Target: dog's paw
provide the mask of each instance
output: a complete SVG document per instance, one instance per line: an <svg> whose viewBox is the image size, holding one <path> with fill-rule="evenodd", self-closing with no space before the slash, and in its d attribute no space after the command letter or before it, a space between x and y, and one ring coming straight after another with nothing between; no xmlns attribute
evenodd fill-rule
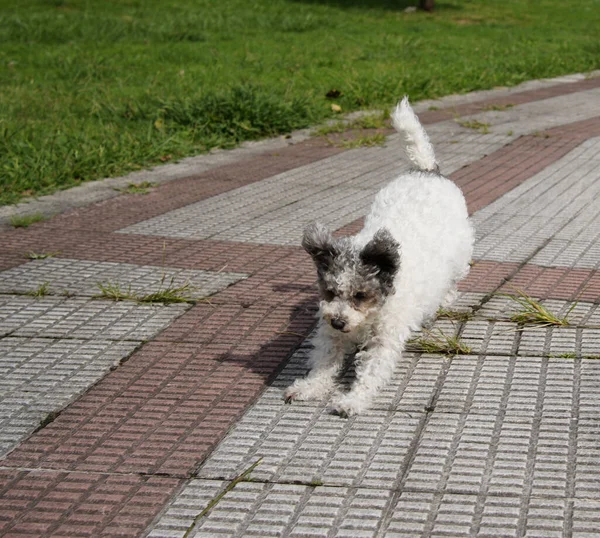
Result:
<svg viewBox="0 0 600 538"><path fill-rule="evenodd" d="M329 391L327 387L319 383L309 381L305 379L298 379L284 391L283 396L285 403L291 403L294 401L301 401L319 399L327 395Z"/></svg>
<svg viewBox="0 0 600 538"><path fill-rule="evenodd" d="M368 407L363 403L352 397L347 395L345 395L336 399L332 402L331 411L336 414L344 418L348 418L361 413Z"/></svg>

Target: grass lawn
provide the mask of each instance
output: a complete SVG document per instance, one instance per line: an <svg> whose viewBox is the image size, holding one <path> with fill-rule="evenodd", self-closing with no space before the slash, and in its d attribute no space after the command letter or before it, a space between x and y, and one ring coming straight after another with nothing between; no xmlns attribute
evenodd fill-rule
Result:
<svg viewBox="0 0 600 538"><path fill-rule="evenodd" d="M219 147L230 147L244 140L268 136L313 124L332 115L332 102L346 111L363 107L389 106L407 92L413 100L503 85L513 85L525 80L600 68L600 0L437 0L435 13L402 11L417 0L3 0L0 7L0 204L7 204L93 179L117 175L146 166ZM332 89L342 93L333 100L325 96Z"/></svg>

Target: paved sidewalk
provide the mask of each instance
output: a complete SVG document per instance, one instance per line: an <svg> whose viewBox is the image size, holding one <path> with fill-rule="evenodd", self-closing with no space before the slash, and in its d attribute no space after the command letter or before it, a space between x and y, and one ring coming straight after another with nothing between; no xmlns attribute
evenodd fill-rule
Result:
<svg viewBox="0 0 600 538"><path fill-rule="evenodd" d="M14 212L69 210L23 230L3 229L0 250L0 524L1 536L302 537L600 537L600 77L572 76L418 104L417 109L433 141L443 171L463 189L477 230L474 264L452 311L464 314L458 319L438 318L430 331L457 336L471 351L456 355L410 351L400 360L394 380L366 414L346 420L328 413L328 401L282 404L281 389L306 371L307 339L316 321L315 269L299 245L303 225L316 218L345 235L357 231L376 191L407 167L396 135L388 128L385 147L344 149L338 140L307 136L306 132L203 158L148 173L158 184L147 194L120 194L112 189L142 176L113 180L0 213L0 222ZM519 289L535 298L559 316L569 315L570 325L537 327L510 321L519 306L504 295ZM168 305L99 299L100 285L139 296L191 284L193 301Z"/></svg>

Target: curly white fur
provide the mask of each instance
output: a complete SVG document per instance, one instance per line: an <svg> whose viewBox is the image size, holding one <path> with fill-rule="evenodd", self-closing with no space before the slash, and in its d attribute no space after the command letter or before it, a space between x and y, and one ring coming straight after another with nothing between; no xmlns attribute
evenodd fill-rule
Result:
<svg viewBox="0 0 600 538"><path fill-rule="evenodd" d="M313 341L312 369L306 378L298 380L284 392L286 401L322 398L334 389L336 376L340 371L345 353L356 351L356 380L349 392L340 396L334 401L333 410L344 416L354 415L368 408L377 391L391 379L395 365L411 332L420 328L424 320L433 317L440 305L451 300L456 292L456 283L467 275L473 247L474 235L463 194L453 182L432 171L437 169L434 152L425 132L405 98L392 115L394 125L406 138L408 155L420 169L404 174L385 187L377 194L362 230L355 236L340 243L335 252L361 253L379 230L386 229L399 246L400 264L393 280L393 291L375 308L357 309L346 293L321 300L319 330ZM357 279L356 271L348 261L348 271L343 271L333 280L341 289L353 279ZM337 330L331 325L334 319L344 319L344 330ZM317 230L323 236L322 227Z"/></svg>

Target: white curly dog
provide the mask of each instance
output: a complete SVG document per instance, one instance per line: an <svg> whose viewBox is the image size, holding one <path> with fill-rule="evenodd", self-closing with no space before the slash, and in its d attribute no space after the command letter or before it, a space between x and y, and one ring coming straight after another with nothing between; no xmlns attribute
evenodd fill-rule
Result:
<svg viewBox="0 0 600 538"><path fill-rule="evenodd" d="M416 168L402 175L381 190L376 197L361 231L353 237L335 238L324 226L314 223L305 228L302 244L316 264L320 292L319 321L310 362L311 370L305 378L297 379L284 393L285 402L323 398L334 389L346 355L356 352L355 363L356 378L349 392L337 394L333 402L333 411L343 416L352 416L367 409L380 388L389 382L411 332L419 329L425 321L434 317L440 305L447 305L455 298L457 282L467 275L473 248L474 234L462 192L452 181L440 175L433 149L426 133L405 97L392 114L392 122L397 131L404 135L407 156Z"/></svg>

